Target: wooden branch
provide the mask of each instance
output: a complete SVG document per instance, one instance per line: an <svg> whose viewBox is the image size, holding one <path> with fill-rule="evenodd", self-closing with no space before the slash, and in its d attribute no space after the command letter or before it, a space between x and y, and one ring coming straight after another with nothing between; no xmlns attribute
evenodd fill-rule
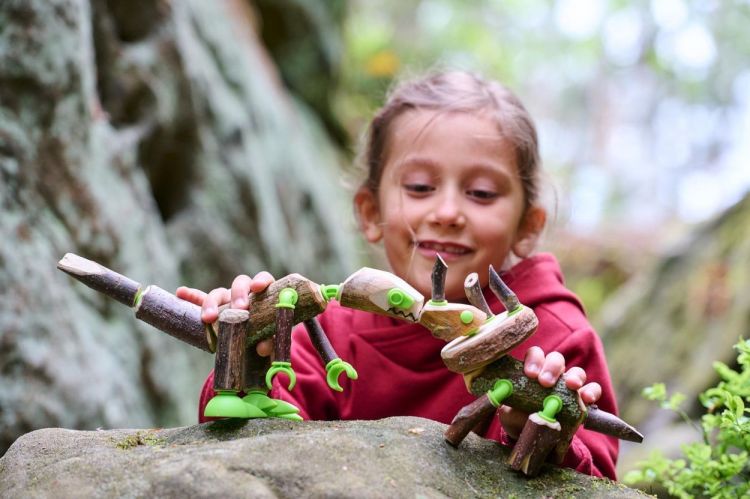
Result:
<svg viewBox="0 0 750 499"><path fill-rule="evenodd" d="M517 309L521 305L516 295L505 283L500 277L491 264L489 267L489 286L493 293L498 297L505 307L506 311L511 312Z"/></svg>
<svg viewBox="0 0 750 499"><path fill-rule="evenodd" d="M483 324L477 333L469 337L461 337L452 341L442 349L441 355L446 366L452 371L463 374L474 371L486 365L503 356L534 333L538 325L538 319L532 310L527 307L523 306L520 310L511 314L504 312Z"/></svg>
<svg viewBox="0 0 750 499"><path fill-rule="evenodd" d="M390 273L375 269L364 267L347 278L340 288L340 304L345 307L366 311L415 323L419 321L419 315L424 303L424 297L404 280ZM388 292L395 288L402 291L414 301L407 309L395 307L389 304Z"/></svg>
<svg viewBox="0 0 750 499"><path fill-rule="evenodd" d="M248 322L250 315L246 310L228 309L221 312L218 321L219 325L217 353L215 357L214 380L214 390L230 390L239 391L245 388L244 376L245 372L245 354Z"/></svg>
<svg viewBox="0 0 750 499"><path fill-rule="evenodd" d="M130 307L134 306L141 284L111 270L95 262L68 252L57 264L57 268L74 277L85 285L110 297Z"/></svg>
<svg viewBox="0 0 750 499"><path fill-rule="evenodd" d="M285 288L292 288L297 292L298 300L295 306L293 317L293 325L316 316L325 310L327 303L320 293L319 285L298 274L290 274L269 285L264 292L249 294L251 316L248 343L253 345L264 339L270 338L276 334L276 310L275 306L278 302L278 294Z"/></svg>
<svg viewBox="0 0 750 499"><path fill-rule="evenodd" d="M437 253L435 260L435 264L434 264L431 277L432 281L432 295L431 300L435 302L443 302L446 300L445 295L445 285L446 275L448 268L441 256Z"/></svg>
<svg viewBox="0 0 750 499"><path fill-rule="evenodd" d="M266 373L271 366L271 356L260 356L257 352L255 345L247 345L246 341L245 358L244 386L243 388L245 392L256 390L265 392L267 389L265 379Z"/></svg>
<svg viewBox="0 0 750 499"><path fill-rule="evenodd" d="M493 314L488 305L483 295L479 279L478 274L475 272L470 274L465 278L464 285L466 295L469 302L475 307L481 310L489 317L493 317Z"/></svg>
<svg viewBox="0 0 750 499"><path fill-rule="evenodd" d="M294 309L288 308L280 307L276 309L276 334L274 338L275 350L274 361L285 362L290 362L291 358L291 336L293 324Z"/></svg>
<svg viewBox="0 0 750 499"><path fill-rule="evenodd" d="M501 403L528 413L537 412L543 405L544 398L552 394L559 396L563 403L562 409L555 417L564 426L576 427L585 416L586 407L582 402L576 391L569 390L565 385L565 381L561 377L553 387L549 388L542 387L536 380L528 378L523 372L523 363L509 356L504 356L479 371L466 375L465 380L470 392L478 396L485 393L492 388L498 379L507 379L513 384L513 392Z"/></svg>
<svg viewBox="0 0 750 499"><path fill-rule="evenodd" d="M560 439L561 426L559 422L550 422L542 418L536 413L531 413L508 459L508 463L512 469L523 472L526 476L536 476L540 470L550 452L556 445Z"/></svg>
<svg viewBox="0 0 750 499"><path fill-rule="evenodd" d="M487 319L487 315L479 309L471 305L466 304L445 302L442 306L429 300L423 308L418 322L430 330L434 336L445 341L451 341L458 337L463 336L473 331L479 330ZM469 322L462 321L462 313L469 313L471 318Z"/></svg>
<svg viewBox="0 0 750 499"><path fill-rule="evenodd" d="M313 318L304 321L304 325L307 331L309 337L312 343L322 360L324 365L326 365L331 361L339 357L336 353L331 344L317 318Z"/></svg>
<svg viewBox="0 0 750 499"><path fill-rule="evenodd" d="M157 286L152 285L146 288L135 307L135 317L172 336L204 351L212 352L207 340L204 327L200 317L202 308L189 302L180 299Z"/></svg>
<svg viewBox="0 0 750 499"><path fill-rule="evenodd" d="M456 415L444 435L445 441L457 448L469 432L485 420L491 417L495 414L496 408L485 393L469 405L463 407Z"/></svg>

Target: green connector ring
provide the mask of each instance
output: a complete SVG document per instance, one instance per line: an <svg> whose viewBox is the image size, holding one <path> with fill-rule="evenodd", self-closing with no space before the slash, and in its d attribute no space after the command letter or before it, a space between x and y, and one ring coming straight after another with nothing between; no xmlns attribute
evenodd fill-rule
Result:
<svg viewBox="0 0 750 499"><path fill-rule="evenodd" d="M561 397L554 395L549 395L544 399L543 404L543 410L538 412L537 415L546 421L552 423L556 422L555 416L562 410L563 404Z"/></svg>
<svg viewBox="0 0 750 499"><path fill-rule="evenodd" d="M387 295L388 303L393 306L399 308L404 309L408 309L414 304L414 299L405 293L401 290L397 288L393 288L388 291Z"/></svg>
<svg viewBox="0 0 750 499"><path fill-rule="evenodd" d="M488 398L494 407L499 407L505 399L513 393L513 386L511 381L507 379L498 379L495 383L492 389L487 392Z"/></svg>
<svg viewBox="0 0 750 499"><path fill-rule="evenodd" d="M327 302L333 299L340 301L341 285L337 284L331 284L329 285L323 284L319 287L321 294L325 300Z"/></svg>
<svg viewBox="0 0 750 499"><path fill-rule="evenodd" d="M298 294L295 289L291 288L284 288L279 292L278 301L276 305L277 308L287 308L294 309L298 300Z"/></svg>

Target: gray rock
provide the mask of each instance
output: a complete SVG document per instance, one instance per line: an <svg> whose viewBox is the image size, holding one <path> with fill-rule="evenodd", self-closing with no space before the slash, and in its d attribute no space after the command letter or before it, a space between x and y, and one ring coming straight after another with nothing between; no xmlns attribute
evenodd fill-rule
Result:
<svg viewBox="0 0 750 499"><path fill-rule="evenodd" d="M374 421L308 422L298 423L275 419L242 421L230 420L172 429L140 430L77 431L62 429L38 430L20 437L0 460L0 496L7 498L22 497L425 497L643 497L642 493L613 482L550 466L537 478L528 479L508 469L504 463L508 449L471 434L457 450L442 441L445 425L420 418L401 417Z"/></svg>

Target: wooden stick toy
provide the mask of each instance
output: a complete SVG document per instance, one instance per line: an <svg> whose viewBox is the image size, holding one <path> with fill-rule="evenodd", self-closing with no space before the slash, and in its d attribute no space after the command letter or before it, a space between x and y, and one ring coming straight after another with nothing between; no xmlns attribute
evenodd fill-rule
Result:
<svg viewBox="0 0 750 499"><path fill-rule="evenodd" d="M432 275L432 297L428 301L408 283L391 273L365 267L348 277L342 284L319 285L298 274L290 274L274 282L262 292L249 294L250 311L220 307L218 320L212 324L201 323L201 308L153 285L143 288L139 283L85 258L68 252L58 263L58 268L90 287L134 309L137 318L190 345L215 354L214 385L216 395L206 406L204 416L246 418L273 417L300 420L299 409L289 403L266 396L276 375L283 373L289 379L288 390L294 389L296 378L291 362L291 330L295 324L302 323L326 367L327 383L332 390L342 391L338 379L343 372L351 379L358 379L356 369L337 355L316 318L334 298L341 305L423 325L436 337L448 342L440 354L448 369L464 375L468 390L479 397L476 401L461 409L445 433L446 441L457 447L468 433L494 414L501 403L532 413L510 457L510 466L528 475L535 475L552 450L557 462L561 461L578 426L621 438L641 442L642 435L613 414L583 405L576 391L569 390L561 379L553 388L545 388L524 375L523 364L505 354L537 331L538 321L533 311L522 304L490 266L490 287L507 309L497 316L492 313L483 297L477 274L469 274L464 283L469 305L445 300L445 279L448 268L438 254ZM259 356L254 349L259 341L272 337L275 341L274 361Z"/></svg>

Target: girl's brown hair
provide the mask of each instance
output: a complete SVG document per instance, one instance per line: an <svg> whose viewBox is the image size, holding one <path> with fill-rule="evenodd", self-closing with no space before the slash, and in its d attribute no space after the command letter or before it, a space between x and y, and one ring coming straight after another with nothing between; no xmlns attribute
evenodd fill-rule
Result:
<svg viewBox="0 0 750 499"><path fill-rule="evenodd" d="M364 155L367 177L362 186L374 193L378 192L387 152L389 131L394 120L408 110L421 109L451 112L487 112L496 121L500 134L515 148L516 164L523 188L525 209L536 202L539 194L540 161L536 128L530 115L520 101L509 89L497 82L487 80L473 73L458 71L434 73L420 79L401 82L390 91L385 104L374 117L368 130Z"/></svg>

